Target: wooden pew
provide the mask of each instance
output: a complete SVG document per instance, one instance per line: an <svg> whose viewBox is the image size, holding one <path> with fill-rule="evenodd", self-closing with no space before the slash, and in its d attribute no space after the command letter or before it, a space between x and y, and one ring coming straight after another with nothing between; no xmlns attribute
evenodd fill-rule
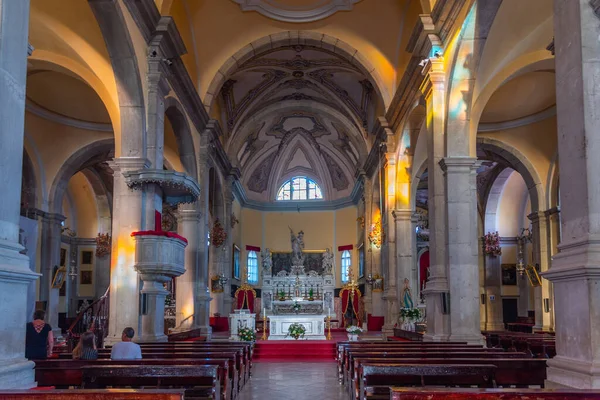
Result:
<svg viewBox="0 0 600 400"><path fill-rule="evenodd" d="M338 359L342 355L345 348L355 348L368 346L372 345L381 346L396 346L400 345L409 347L412 346L426 346L430 345L445 346L458 346L467 345L467 342L407 342L387 341L378 341L370 341L350 342L348 341L336 342Z"/></svg>
<svg viewBox="0 0 600 400"><path fill-rule="evenodd" d="M464 364L460 365L446 364L413 365L407 364L365 363L360 366L359 375L359 390L356 394L357 399L364 400L371 398L390 399L390 387L398 384L423 386L428 385L455 385L489 387L495 387L495 374L496 366L489 364Z"/></svg>
<svg viewBox="0 0 600 400"><path fill-rule="evenodd" d="M184 391L176 389L160 390L141 390L127 389L99 390L35 390L13 391L0 391L0 399L7 400L109 400L182 400L184 395Z"/></svg>
<svg viewBox="0 0 600 400"><path fill-rule="evenodd" d="M525 399L548 400L600 400L600 390L594 390L558 389L557 390L543 389L504 389L500 390L490 389L465 389L437 388L426 389L402 388L392 388L390 399L393 400L454 400L458 399L481 400L518 400Z"/></svg>
<svg viewBox="0 0 600 400"><path fill-rule="evenodd" d="M220 400L220 392L218 374L219 366L213 365L194 365L174 366L158 365L154 366L148 365L100 365L96 366L82 366L83 376L83 388L125 387L138 386L154 386L159 387L164 386L185 388L185 399L203 399Z"/></svg>
<svg viewBox="0 0 600 400"><path fill-rule="evenodd" d="M58 388L81 387L83 380L82 366L109 365L217 365L220 367L219 372L219 378L221 390L221 398L227 400L236 398L238 393L238 380L237 371L233 366L232 360L228 359L156 359L134 360L121 360L117 361L107 360L54 360L42 360L36 362L35 373L36 382L41 386L53 386Z"/></svg>
<svg viewBox="0 0 600 400"><path fill-rule="evenodd" d="M458 358L477 358L481 359L498 358L527 358L526 353L505 352L501 351L473 352L451 351L437 351L433 352L423 351L400 352L396 351L380 352L362 352L358 351L349 353L348 359L343 372L343 383L348 381L353 375L353 363L354 359L359 357L364 358L371 358L380 359L380 362L387 362L387 359L416 358L435 358L439 359Z"/></svg>
<svg viewBox="0 0 600 400"><path fill-rule="evenodd" d="M358 372L361 364L366 363L374 363L383 362L391 364L469 364L486 364L495 365L497 368L495 375L496 383L499 386L508 387L512 386L521 387L528 387L532 385L538 385L543 387L546 379L546 360L529 358L524 359L510 358L448 358L444 359L428 358L398 358L381 360L376 358L362 358L356 357L353 363L353 373L348 385L349 390L356 390L358 383Z"/></svg>

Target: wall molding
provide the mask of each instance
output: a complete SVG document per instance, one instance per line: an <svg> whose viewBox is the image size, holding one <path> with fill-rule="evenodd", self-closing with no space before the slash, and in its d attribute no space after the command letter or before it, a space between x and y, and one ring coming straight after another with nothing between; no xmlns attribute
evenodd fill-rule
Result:
<svg viewBox="0 0 600 400"><path fill-rule="evenodd" d="M249 11L255 11L266 17L279 21L286 22L299 23L314 22L328 17L340 11L351 11L356 3L362 0L329 0L324 3L321 1L311 8L299 9L297 7L287 6L276 0L233 0L244 12Z"/></svg>
<svg viewBox="0 0 600 400"><path fill-rule="evenodd" d="M499 131L512 129L536 123L552 117L556 116L556 107L555 105L546 109L534 114L520 118L512 120L494 123L480 123L478 128L478 132L482 133Z"/></svg>
<svg viewBox="0 0 600 400"><path fill-rule="evenodd" d="M26 102L26 110L39 117L56 123L81 129L93 131L106 132L113 132L112 124L91 122L77 119L65 116L47 109L28 99Z"/></svg>

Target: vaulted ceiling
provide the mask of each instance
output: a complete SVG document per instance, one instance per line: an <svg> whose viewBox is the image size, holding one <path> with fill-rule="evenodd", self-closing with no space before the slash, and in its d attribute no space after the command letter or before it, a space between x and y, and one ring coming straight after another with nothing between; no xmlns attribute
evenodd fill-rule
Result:
<svg viewBox="0 0 600 400"><path fill-rule="evenodd" d="M267 51L251 58L243 63L230 75L221 88L218 101L227 152L241 170L247 198L257 201L274 201L277 190L284 181L294 176L307 176L315 180L322 188L325 200L336 200L350 195L354 186L356 171L368 155L369 133L374 125L375 117L382 112L383 102L370 79L348 60L326 49L297 45Z"/></svg>

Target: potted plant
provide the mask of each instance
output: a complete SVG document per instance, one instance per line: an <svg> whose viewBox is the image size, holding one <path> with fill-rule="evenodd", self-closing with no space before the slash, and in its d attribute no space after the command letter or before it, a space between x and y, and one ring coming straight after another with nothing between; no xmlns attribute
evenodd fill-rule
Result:
<svg viewBox="0 0 600 400"><path fill-rule="evenodd" d="M238 333L237 334L240 339L240 340L244 341L253 342L256 340L256 336L255 331L250 328L246 327L242 327L238 329Z"/></svg>
<svg viewBox="0 0 600 400"><path fill-rule="evenodd" d="M351 325L346 328L346 329L348 336L349 341L358 341L358 335L363 332L363 329L357 326Z"/></svg>
<svg viewBox="0 0 600 400"><path fill-rule="evenodd" d="M305 327L301 324L297 323L293 323L289 326L288 330L288 334L287 332L286 337L290 336L296 340L297 340L302 337L303 338L306 332L306 331Z"/></svg>
<svg viewBox="0 0 600 400"><path fill-rule="evenodd" d="M285 293L282 289L279 293L279 300L281 301L285 301L286 297Z"/></svg>
<svg viewBox="0 0 600 400"><path fill-rule="evenodd" d="M310 288L308 293L309 295L308 301L309 299L309 301L313 301L314 299L313 295L314 293L313 288Z"/></svg>
<svg viewBox="0 0 600 400"><path fill-rule="evenodd" d="M417 308L402 308L399 314L402 325L401 324L401 329L409 331L415 331L415 322L421 318L421 311Z"/></svg>

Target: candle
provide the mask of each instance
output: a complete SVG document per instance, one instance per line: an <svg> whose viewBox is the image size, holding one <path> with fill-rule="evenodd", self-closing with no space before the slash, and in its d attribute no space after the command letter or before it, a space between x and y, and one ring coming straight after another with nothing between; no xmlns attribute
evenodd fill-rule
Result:
<svg viewBox="0 0 600 400"><path fill-rule="evenodd" d="M266 308L263 308L263 316L266 316Z"/></svg>
<svg viewBox="0 0 600 400"><path fill-rule="evenodd" d="M330 307L328 307L328 316L330 319Z"/></svg>

